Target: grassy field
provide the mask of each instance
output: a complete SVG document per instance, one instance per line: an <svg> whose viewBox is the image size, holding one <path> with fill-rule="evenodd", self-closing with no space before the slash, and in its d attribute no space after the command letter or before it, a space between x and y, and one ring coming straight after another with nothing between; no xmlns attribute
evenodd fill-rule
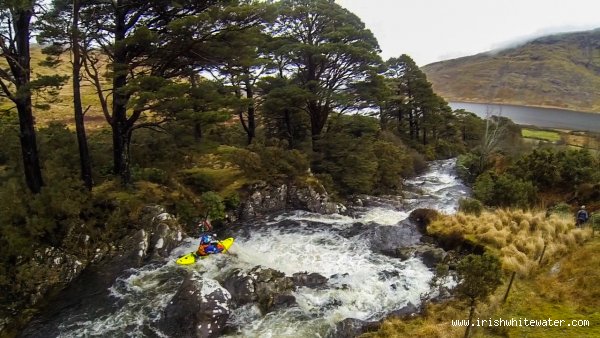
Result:
<svg viewBox="0 0 600 338"><path fill-rule="evenodd" d="M542 130L538 130L522 128L522 137L546 141L551 142L555 142L560 141L561 137L560 133L552 131Z"/></svg>
<svg viewBox="0 0 600 338"><path fill-rule="evenodd" d="M34 108L34 114L37 128L42 127L47 125L51 122L56 122L63 123L74 129L74 121L72 103L73 95L71 74L72 74L70 59L68 54L61 56L61 62L56 66L51 68L39 65L46 57L41 51L40 46L31 46L31 54L32 78L33 79L40 75L52 75L56 74L69 76L69 80L65 83L59 91L57 96L52 98L52 102L50 102L50 109L44 109ZM96 130L106 128L108 125L103 116L96 91L88 81L83 80L81 89L82 95L82 102L84 110L89 107L85 117L86 125L86 130ZM48 103L50 98L46 95L34 95L32 99L34 104L38 102ZM6 110L15 106L13 103L6 99L2 100L0 97L0 110ZM0 60L0 65L4 65L6 61Z"/></svg>

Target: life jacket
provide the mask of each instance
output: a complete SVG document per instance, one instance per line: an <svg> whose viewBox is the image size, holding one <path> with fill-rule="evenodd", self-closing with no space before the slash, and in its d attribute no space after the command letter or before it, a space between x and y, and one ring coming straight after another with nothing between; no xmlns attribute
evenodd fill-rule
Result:
<svg viewBox="0 0 600 338"><path fill-rule="evenodd" d="M580 210L577 215L577 219L580 220L586 221L588 218L588 214L586 210Z"/></svg>

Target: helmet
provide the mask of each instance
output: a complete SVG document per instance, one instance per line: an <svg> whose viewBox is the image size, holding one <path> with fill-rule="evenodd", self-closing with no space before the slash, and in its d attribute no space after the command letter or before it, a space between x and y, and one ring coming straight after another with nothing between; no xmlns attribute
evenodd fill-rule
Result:
<svg viewBox="0 0 600 338"><path fill-rule="evenodd" d="M202 235L200 239L201 244L209 244L211 241L211 237L208 235Z"/></svg>

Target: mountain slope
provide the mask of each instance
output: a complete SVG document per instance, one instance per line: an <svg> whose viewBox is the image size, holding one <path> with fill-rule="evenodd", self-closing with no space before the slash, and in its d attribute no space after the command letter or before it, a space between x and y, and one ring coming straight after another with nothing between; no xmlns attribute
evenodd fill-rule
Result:
<svg viewBox="0 0 600 338"><path fill-rule="evenodd" d="M429 64L423 68L435 91L449 101L492 102L524 105L556 107L585 111L600 112L600 28L591 31L561 34L542 37L516 47L492 53L485 53Z"/></svg>

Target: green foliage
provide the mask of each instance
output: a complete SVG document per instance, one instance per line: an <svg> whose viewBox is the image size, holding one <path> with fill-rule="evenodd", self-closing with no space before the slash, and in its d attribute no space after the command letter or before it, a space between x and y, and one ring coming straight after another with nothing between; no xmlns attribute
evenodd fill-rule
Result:
<svg viewBox="0 0 600 338"><path fill-rule="evenodd" d="M551 213L561 214L566 215L570 215L571 213L571 206L565 203L558 203L548 210Z"/></svg>
<svg viewBox="0 0 600 338"><path fill-rule="evenodd" d="M377 158L373 150L373 146L378 128L377 121L369 117L356 115L352 116L339 116L330 120L327 132L320 142L320 147L323 151L322 156L315 165L315 172L320 173L325 173L331 176L339 192L343 194L370 193L374 190L378 166Z"/></svg>
<svg viewBox="0 0 600 338"><path fill-rule="evenodd" d="M471 254L461 259L457 266L457 274L459 278L459 282L455 289L455 291L459 297L470 301L481 300L485 300L497 287L501 285L502 277L501 264L499 259L495 256L488 253L482 255Z"/></svg>
<svg viewBox="0 0 600 338"><path fill-rule="evenodd" d="M377 40L358 17L333 1L323 0L285 0L277 3L279 7L279 14L275 24L274 36L282 41L274 53L276 58L283 61L287 71L291 71L298 86L308 93L306 109L310 117L312 136L320 135L327 122L328 117L334 108L353 108L358 98L354 83L363 81L381 61L378 54L379 48Z"/></svg>
<svg viewBox="0 0 600 338"><path fill-rule="evenodd" d="M479 200L471 198L462 198L460 199L459 200L459 206L458 210L465 213L469 214L473 214L477 216L480 216L482 211L483 211L483 206L481 202Z"/></svg>
<svg viewBox="0 0 600 338"><path fill-rule="evenodd" d="M318 177L326 182L325 185L332 184L336 191L344 195L360 193L389 193L397 191L401 186L402 178L411 175L414 171L415 156L407 149L397 137L389 133L380 133L378 123L375 118L358 115L352 116L337 116L329 120L327 132L319 142L322 153L315 157L313 165Z"/></svg>
<svg viewBox="0 0 600 338"><path fill-rule="evenodd" d="M483 157L483 155L476 151L474 152L470 152L458 156L456 164L457 172L458 176L468 185L474 184L476 180L482 173L491 168L492 164Z"/></svg>
<svg viewBox="0 0 600 338"><path fill-rule="evenodd" d="M222 198L216 193L212 191L210 191L202 194L200 197L204 219L219 220L223 219L225 215L225 205Z"/></svg>
<svg viewBox="0 0 600 338"><path fill-rule="evenodd" d="M142 180L164 185L168 183L169 178L168 173L164 170L157 168L146 168L132 167L132 176L134 180Z"/></svg>
<svg viewBox="0 0 600 338"><path fill-rule="evenodd" d="M600 163L586 150L568 150L536 149L531 153L521 157L509 171L517 176L530 181L541 190L557 189L570 191L577 185L584 183L592 183L600 181L600 175L598 169Z"/></svg>
<svg viewBox="0 0 600 338"><path fill-rule="evenodd" d="M379 140L373 144L373 149L377 164L376 178L374 184L377 191L382 192L397 192L401 187L401 182L402 178L407 176L407 172L413 168L412 159L405 149L401 148L394 144L386 141Z"/></svg>
<svg viewBox="0 0 600 338"><path fill-rule="evenodd" d="M290 80L285 78L268 77L263 79L259 85L264 97L262 105L262 111L264 119L266 136L269 138L275 138L287 141L289 148L297 148L299 145L307 140L310 134L310 121L303 109L308 96L308 92Z"/></svg>
<svg viewBox="0 0 600 338"><path fill-rule="evenodd" d="M231 168L216 169L207 167L197 167L180 171L180 177L182 177L183 183L192 189L195 193L200 194L210 191L222 191L239 179L240 174L239 170Z"/></svg>
<svg viewBox="0 0 600 338"><path fill-rule="evenodd" d="M39 194L31 195L17 178L12 178L0 185L0 271L6 272L6 276L10 278L10 272L19 256L25 258L30 257L34 250L42 246L60 246L65 236L70 229L81 224L80 213L90 207L91 197L88 191L83 187L78 178L63 179L43 188ZM9 289L7 285L0 284L4 291Z"/></svg>
<svg viewBox="0 0 600 338"><path fill-rule="evenodd" d="M474 185L473 190L474 197L486 204L484 205L505 207L514 206L524 208L531 207L536 200L536 195L537 191L534 185L530 182L516 177L510 174L498 174L488 171L478 177Z"/></svg>
<svg viewBox="0 0 600 338"><path fill-rule="evenodd" d="M306 155L297 150L288 150L275 146L266 146L258 144L254 144L245 149L238 149L231 153L229 160L241 168L245 176L254 180L264 180L270 182L277 182L291 180L308 175L309 164Z"/></svg>
<svg viewBox="0 0 600 338"><path fill-rule="evenodd" d="M385 78L379 88L380 93L376 95L379 109L382 128L395 131L405 142L425 155L429 160L453 157L465 151L460 128L460 116L452 112L446 101L435 93L425 75L408 55L404 54L397 58L390 58L383 67Z"/></svg>

